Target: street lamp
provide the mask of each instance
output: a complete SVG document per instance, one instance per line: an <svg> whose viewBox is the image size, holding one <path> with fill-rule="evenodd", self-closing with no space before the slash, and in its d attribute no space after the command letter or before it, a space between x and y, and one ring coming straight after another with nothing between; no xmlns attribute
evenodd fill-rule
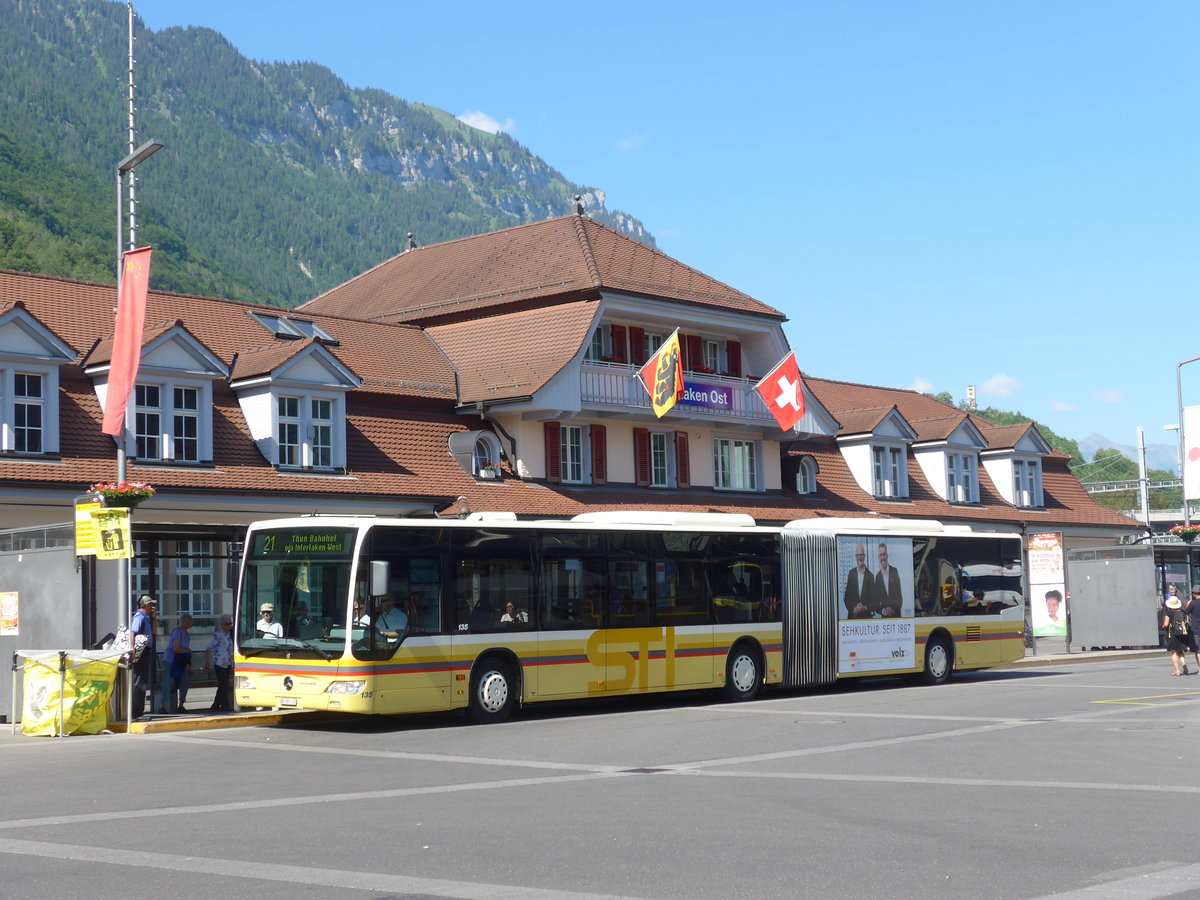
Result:
<svg viewBox="0 0 1200 900"><path fill-rule="evenodd" d="M1183 366L1200 360L1200 356L1195 356L1177 363L1177 402L1179 419L1178 420L1179 429L1178 433L1179 443L1180 474L1183 487L1183 525L1190 525L1190 509L1187 494L1187 486L1185 474L1186 464L1185 454L1186 450L1184 411L1182 393L1181 371Z"/></svg>
<svg viewBox="0 0 1200 900"><path fill-rule="evenodd" d="M162 142L152 140L146 142L123 158L116 166L117 218L117 295L121 298L121 283L123 275L123 243L124 217L123 212L125 175L131 174L131 207L133 195L132 175L134 168L165 146ZM127 560L120 560L117 575L117 591L123 613L129 601L129 569ZM126 429L123 422L117 442L117 483L127 481ZM136 220L134 210L130 209L130 249L134 249ZM110 396L105 402L114 402Z"/></svg>

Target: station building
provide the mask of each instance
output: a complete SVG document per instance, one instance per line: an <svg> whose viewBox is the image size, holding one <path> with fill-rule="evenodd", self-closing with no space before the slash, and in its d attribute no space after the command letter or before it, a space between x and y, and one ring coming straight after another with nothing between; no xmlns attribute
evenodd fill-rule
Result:
<svg viewBox="0 0 1200 900"><path fill-rule="evenodd" d="M1033 425L998 426L918 392L804 376L805 416L791 432L782 432L753 386L789 352L782 312L579 214L426 247L412 248L294 310L150 291L137 382L126 416L127 479L153 484L158 494L134 512L130 598L115 598L115 563L80 563L73 552L73 503L91 484L116 478L116 444L101 431L117 300L112 286L0 271L0 590L20 593L21 636L0 637L0 651L17 646L87 646L127 619L131 598L149 592L157 596L164 629L185 611L196 617L198 640L232 604L244 526L257 519L313 512L394 516L457 516L504 509L524 518L554 518L610 509L745 513L766 524L822 516L930 518L1004 531L1060 533L1068 549L1114 545L1142 531L1140 523L1095 504ZM683 354L685 399L658 419L635 372L677 330Z"/></svg>

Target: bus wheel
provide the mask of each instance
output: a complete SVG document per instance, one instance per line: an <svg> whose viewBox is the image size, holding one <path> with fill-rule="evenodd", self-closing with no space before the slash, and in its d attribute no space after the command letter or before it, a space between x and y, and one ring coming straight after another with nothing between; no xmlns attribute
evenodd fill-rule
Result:
<svg viewBox="0 0 1200 900"><path fill-rule="evenodd" d="M468 719L475 723L490 723L503 721L509 717L517 701L515 678L509 664L493 657L480 662L473 675L468 708Z"/></svg>
<svg viewBox="0 0 1200 900"><path fill-rule="evenodd" d="M761 668L757 652L747 645L743 644L735 647L727 659L725 683L722 689L722 694L725 699L733 701L751 700L757 694L761 683Z"/></svg>
<svg viewBox="0 0 1200 900"><path fill-rule="evenodd" d="M926 645L924 671L922 676L924 683L932 685L945 683L951 678L953 663L952 651L945 637L940 636L931 639Z"/></svg>

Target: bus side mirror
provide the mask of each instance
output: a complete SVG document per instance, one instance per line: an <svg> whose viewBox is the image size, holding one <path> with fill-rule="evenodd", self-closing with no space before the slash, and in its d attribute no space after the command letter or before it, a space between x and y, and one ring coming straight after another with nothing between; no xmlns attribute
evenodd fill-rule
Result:
<svg viewBox="0 0 1200 900"><path fill-rule="evenodd" d="M382 560L371 560L370 565L370 593L374 598L389 593L390 589L390 566L388 561Z"/></svg>

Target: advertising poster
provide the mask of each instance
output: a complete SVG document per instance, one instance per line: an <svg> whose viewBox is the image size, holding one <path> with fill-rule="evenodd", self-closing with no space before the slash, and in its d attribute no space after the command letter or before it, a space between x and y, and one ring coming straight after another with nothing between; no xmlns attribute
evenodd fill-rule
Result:
<svg viewBox="0 0 1200 900"><path fill-rule="evenodd" d="M911 538L893 538L841 536L837 538L838 571L840 590L839 623L839 673L844 674L910 668L915 665L914 590L912 544Z"/></svg>
<svg viewBox="0 0 1200 900"><path fill-rule="evenodd" d="M1029 535L1028 544L1031 625L1035 637L1065 637L1067 633L1067 595L1065 583L1062 535L1057 533L1038 533Z"/></svg>
<svg viewBox="0 0 1200 900"><path fill-rule="evenodd" d="M18 592L17 591L0 592L0 636L18 636L19 632L18 599Z"/></svg>
<svg viewBox="0 0 1200 900"><path fill-rule="evenodd" d="M98 560L109 560L132 558L132 547L129 516L129 510L125 508L104 508L91 513L97 524L98 542L96 548L96 555Z"/></svg>

